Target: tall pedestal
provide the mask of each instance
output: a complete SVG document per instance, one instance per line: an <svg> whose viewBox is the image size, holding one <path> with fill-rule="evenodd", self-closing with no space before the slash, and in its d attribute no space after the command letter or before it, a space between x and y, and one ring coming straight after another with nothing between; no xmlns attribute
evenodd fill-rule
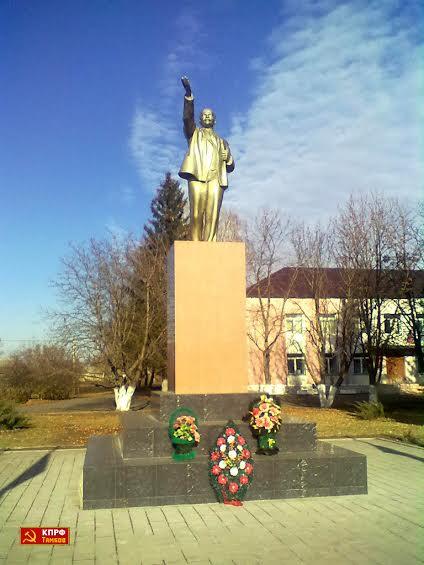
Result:
<svg viewBox="0 0 424 565"><path fill-rule="evenodd" d="M169 390L178 394L239 393L247 391L247 355L245 309L246 289L245 266L245 244L237 242L222 243L210 242L176 241L170 251L168 259L168 382Z"/></svg>

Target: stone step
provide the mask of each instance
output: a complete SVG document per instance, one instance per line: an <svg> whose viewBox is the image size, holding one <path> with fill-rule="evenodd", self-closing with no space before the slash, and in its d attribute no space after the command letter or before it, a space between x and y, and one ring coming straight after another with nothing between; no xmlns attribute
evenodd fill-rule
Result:
<svg viewBox="0 0 424 565"><path fill-rule="evenodd" d="M122 429L119 438L119 445L123 459L146 457L158 457L171 456L173 451L172 445L168 433L168 421L159 419L155 410L149 413L131 412L120 414ZM315 450L316 446L316 424L309 422L294 422L284 421L277 435L277 440L281 453ZM201 435L201 440L197 450L203 454L207 454L214 446L218 436L228 420L210 421L199 422L199 431ZM256 450L257 440L252 434L248 423L238 420L234 420L252 450Z"/></svg>
<svg viewBox="0 0 424 565"><path fill-rule="evenodd" d="M215 493L209 481L208 468L208 457L200 453L191 461L176 462L170 457L144 457L123 460L115 437L109 436L97 436L89 439L83 474L83 509L204 503L216 501ZM315 451L281 452L274 456L254 455L254 474L252 484L248 491L247 500L294 498L299 497L367 494L367 472L365 456L318 440Z"/></svg>

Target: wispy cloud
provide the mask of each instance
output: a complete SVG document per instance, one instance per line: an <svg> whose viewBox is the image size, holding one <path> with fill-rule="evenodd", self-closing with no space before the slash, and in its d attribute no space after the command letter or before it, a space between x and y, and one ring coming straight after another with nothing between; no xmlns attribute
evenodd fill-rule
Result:
<svg viewBox="0 0 424 565"><path fill-rule="evenodd" d="M231 188L227 195L227 203L247 213L262 205L277 206L291 214L314 218L334 212L337 205L352 191L380 190L389 194L413 199L417 197L423 181L422 160L420 156L420 129L422 122L419 105L420 58L419 51L419 30L418 3L406 2L403 6L395 1L353 2L341 5L339 1L314 3L296 1L296 5L286 2L281 25L272 30L268 42L268 55L259 54L251 63L251 71L255 74L257 87L248 113L244 116L234 115L230 143L237 160Z"/></svg>
<svg viewBox="0 0 424 565"><path fill-rule="evenodd" d="M152 184L157 183L167 170L173 170L177 161L177 156L179 148L177 133L176 129L166 118L166 114L155 112L139 105L136 110L131 126L130 149L132 155L143 183L148 189L152 189Z"/></svg>
<svg viewBox="0 0 424 565"><path fill-rule="evenodd" d="M201 65L202 70L206 70L211 63L211 57L201 49L201 43L205 35L200 26L199 20L194 11L185 7L181 12L175 23L175 30L174 39L164 59L162 77L158 85L159 100L158 105L154 109L141 103L137 107L132 121L129 146L140 176L146 189L150 190L158 185L164 174L168 170L175 175L183 155L185 147L185 141L182 133L181 116L175 114L175 107L182 108L182 101L177 99L182 97L183 91L179 78L197 69Z"/></svg>

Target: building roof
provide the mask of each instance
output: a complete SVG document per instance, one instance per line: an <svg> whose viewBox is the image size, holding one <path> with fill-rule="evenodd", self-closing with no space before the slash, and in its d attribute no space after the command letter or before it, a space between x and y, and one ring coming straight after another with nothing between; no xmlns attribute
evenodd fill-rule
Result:
<svg viewBox="0 0 424 565"><path fill-rule="evenodd" d="M349 285L347 281L356 281L351 285L354 293L355 286L360 296L360 287L365 287L362 281L366 280L372 284L375 279L377 271L352 271L347 269L333 268L324 268L320 269L301 267L284 267L271 275L269 281L269 296L273 298L313 298L315 294L315 288L320 287L319 296L323 298L346 298L346 289ZM387 270L383 271L385 294L387 298L400 298L405 297L405 274L401 271ZM424 270L419 270L409 271L409 285L415 297L424 297ZM258 283L251 286L247 289L247 297L267 296L268 296L268 280L264 279Z"/></svg>

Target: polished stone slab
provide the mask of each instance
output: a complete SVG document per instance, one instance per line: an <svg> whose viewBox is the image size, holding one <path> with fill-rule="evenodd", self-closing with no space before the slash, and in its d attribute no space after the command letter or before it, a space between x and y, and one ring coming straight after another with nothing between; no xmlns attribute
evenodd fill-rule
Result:
<svg viewBox="0 0 424 565"><path fill-rule="evenodd" d="M159 420L168 421L171 414L175 409L184 406L190 407L197 415L200 421L212 421L233 419L234 420L241 420L247 413L251 402L259 398L261 393L256 392L240 393L216 394L176 394L172 392L152 391L150 399L152 408L157 411ZM283 400L284 395L272 395L276 398Z"/></svg>
<svg viewBox="0 0 424 565"><path fill-rule="evenodd" d="M120 414L122 430L119 437L121 452L124 459L146 457L155 457L170 456L173 450L168 435L168 420L160 420L155 417L155 412L148 414L140 412L129 412ZM292 452L314 450L316 445L316 424L309 422L288 422L284 421L277 435L279 447L282 452ZM213 447L218 436L228 421L199 421L199 431L201 435L201 441L198 449L200 453L207 454ZM253 436L250 428L247 422L234 420L252 449L256 446L257 440Z"/></svg>
<svg viewBox="0 0 424 565"><path fill-rule="evenodd" d="M188 462L176 462L170 457L148 457L122 459L117 438L110 436L90 438L83 473L83 508L108 508L134 506L150 506L174 504L187 504L216 501L214 492L209 483L207 456L199 454L195 459ZM254 480L247 496L247 500L273 499L354 494L367 494L367 472L366 457L351 451L318 441L315 450L280 453L272 457L254 454Z"/></svg>

